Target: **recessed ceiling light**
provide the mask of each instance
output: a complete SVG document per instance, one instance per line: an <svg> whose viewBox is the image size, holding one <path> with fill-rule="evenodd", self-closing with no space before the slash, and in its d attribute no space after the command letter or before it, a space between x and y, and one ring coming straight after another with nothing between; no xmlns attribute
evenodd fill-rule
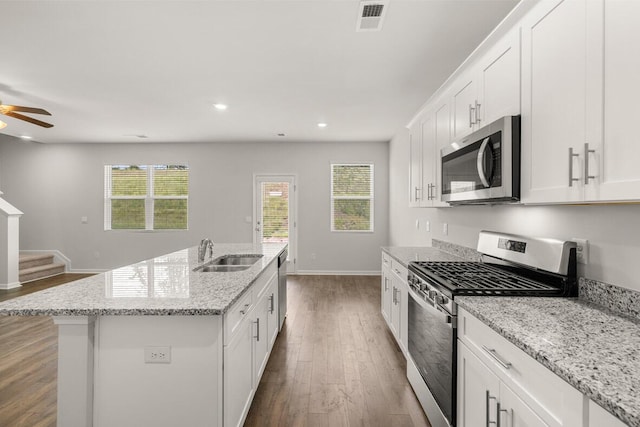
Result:
<svg viewBox="0 0 640 427"><path fill-rule="evenodd" d="M318 127L323 128L327 127L327 123L321 122L317 124Z"/></svg>
<svg viewBox="0 0 640 427"><path fill-rule="evenodd" d="M31 136L24 135L20 136L20 138L28 140L32 139L32 136Z"/></svg>
<svg viewBox="0 0 640 427"><path fill-rule="evenodd" d="M225 110L229 107L225 104L217 103L212 105L215 106L213 107L219 110Z"/></svg>
<svg viewBox="0 0 640 427"><path fill-rule="evenodd" d="M0 129L2 129L6 127L8 125L5 122L1 121L0 122Z"/></svg>

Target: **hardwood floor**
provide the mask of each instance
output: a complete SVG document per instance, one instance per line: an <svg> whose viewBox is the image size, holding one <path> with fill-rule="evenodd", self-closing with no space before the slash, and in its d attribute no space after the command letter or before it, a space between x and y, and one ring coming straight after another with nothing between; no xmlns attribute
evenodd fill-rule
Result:
<svg viewBox="0 0 640 427"><path fill-rule="evenodd" d="M405 376L406 362L380 314L380 294L379 277L353 276L290 276L288 284L289 313L283 329L278 337L245 424L251 426L430 426ZM38 317L0 317L0 427L54 427L56 423L57 329L50 318ZM63 278L57 277L32 283L42 288L59 284ZM79 278L67 276L67 281ZM8 299L3 292L0 299Z"/></svg>
<svg viewBox="0 0 640 427"><path fill-rule="evenodd" d="M8 317L0 316L0 427L56 427L57 405L57 328L50 317ZM89 276L91 274L64 274L31 282L16 290L0 291L0 301L6 300Z"/></svg>
<svg viewBox="0 0 640 427"><path fill-rule="evenodd" d="M246 421L246 426L430 426L406 378L406 363L402 354L380 313L380 277L354 276L289 276L288 281L288 317L275 345Z"/></svg>

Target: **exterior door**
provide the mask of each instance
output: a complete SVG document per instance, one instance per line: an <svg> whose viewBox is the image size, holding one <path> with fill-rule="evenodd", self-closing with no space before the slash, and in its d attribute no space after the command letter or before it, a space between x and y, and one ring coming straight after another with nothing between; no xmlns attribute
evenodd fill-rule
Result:
<svg viewBox="0 0 640 427"><path fill-rule="evenodd" d="M295 196L296 192L295 175L257 175L255 179L254 193L255 197L255 211L253 220L254 234L254 243L288 243L288 250L287 269L288 273L294 273L296 268L295 262L297 253L296 240L296 211Z"/></svg>

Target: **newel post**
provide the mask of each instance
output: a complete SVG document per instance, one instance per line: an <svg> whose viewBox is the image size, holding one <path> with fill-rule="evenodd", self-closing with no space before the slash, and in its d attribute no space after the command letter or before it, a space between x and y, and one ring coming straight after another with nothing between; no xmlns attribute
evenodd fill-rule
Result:
<svg viewBox="0 0 640 427"><path fill-rule="evenodd" d="M19 267L19 222L22 212L0 197L0 289L8 289L20 287L19 277L18 273Z"/></svg>

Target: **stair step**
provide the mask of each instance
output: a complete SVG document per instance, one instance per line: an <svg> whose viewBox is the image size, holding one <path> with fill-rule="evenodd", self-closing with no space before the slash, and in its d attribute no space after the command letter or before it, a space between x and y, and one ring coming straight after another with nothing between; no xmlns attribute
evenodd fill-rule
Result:
<svg viewBox="0 0 640 427"><path fill-rule="evenodd" d="M19 270L23 270L28 269L33 267L45 265L53 263L54 255L50 254L20 254L19 257Z"/></svg>
<svg viewBox="0 0 640 427"><path fill-rule="evenodd" d="M31 281L64 273L65 269L65 264L61 263L52 263L45 265L39 265L37 266L19 270L19 281L22 283Z"/></svg>

